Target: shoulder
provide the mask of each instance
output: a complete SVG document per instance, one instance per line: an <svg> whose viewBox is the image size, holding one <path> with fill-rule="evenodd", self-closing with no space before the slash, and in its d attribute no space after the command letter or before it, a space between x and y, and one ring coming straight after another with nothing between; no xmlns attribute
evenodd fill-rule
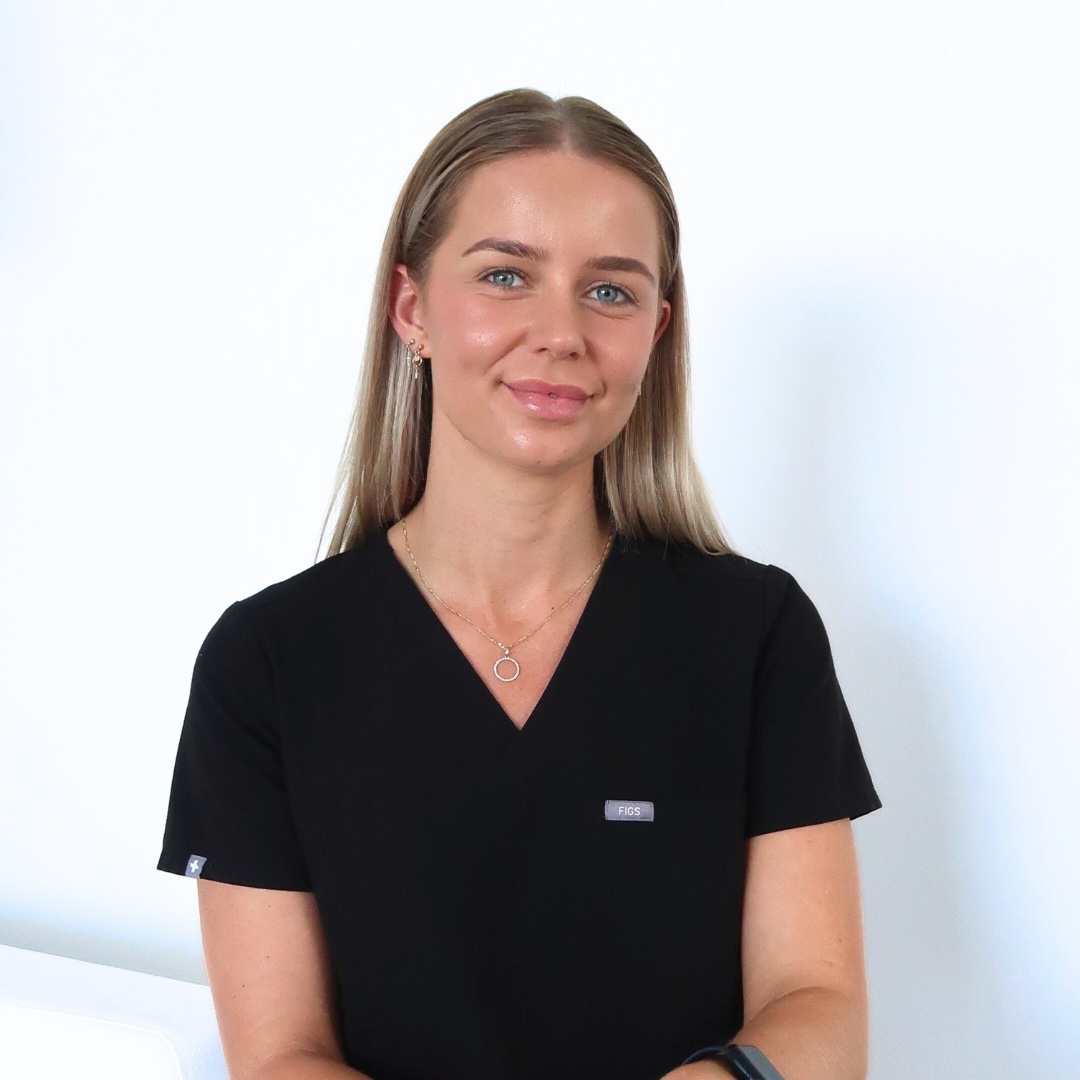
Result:
<svg viewBox="0 0 1080 1080"><path fill-rule="evenodd" d="M720 601L727 605L736 604L769 620L794 596L805 596L792 574L777 565L760 562L739 554L709 554L692 545L667 542L661 540L622 538L621 551L634 573L644 581L653 581L695 597L707 605Z"/></svg>
<svg viewBox="0 0 1080 1080"><path fill-rule="evenodd" d="M208 635L203 649L217 645L231 650L243 641L267 654L282 645L315 647L339 634L342 627L365 621L363 616L385 610L390 575L385 573L382 535L377 533L362 544L345 552L334 555L232 603L220 616Z"/></svg>
<svg viewBox="0 0 1080 1080"><path fill-rule="evenodd" d="M791 572L774 564L766 564L738 554L712 555L691 546L655 540L623 540L620 550L628 596L625 604L638 606L647 618L675 620L691 635L704 636L725 647L749 645L759 655L772 653L777 647L797 651L805 648L816 654L828 650L824 627L816 607Z"/></svg>
<svg viewBox="0 0 1080 1080"><path fill-rule="evenodd" d="M624 557L641 565L679 575L710 575L717 580L760 580L769 566L738 554L710 554L691 544L653 538L630 537L621 534L616 541L617 548Z"/></svg>
<svg viewBox="0 0 1080 1080"><path fill-rule="evenodd" d="M381 534L375 534L359 545L347 551L326 558L282 580L272 583L238 602L249 614L283 607L288 608L326 601L345 592L351 592L371 584L376 577L370 573L379 553L378 549L383 540Z"/></svg>

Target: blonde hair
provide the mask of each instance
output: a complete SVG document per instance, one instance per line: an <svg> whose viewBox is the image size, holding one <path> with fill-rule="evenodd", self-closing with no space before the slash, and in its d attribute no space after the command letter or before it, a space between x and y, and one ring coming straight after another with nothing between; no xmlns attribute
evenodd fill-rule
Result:
<svg viewBox="0 0 1080 1080"><path fill-rule="evenodd" d="M691 544L708 554L731 552L692 454L689 424L689 348L686 300L679 245L679 225L672 191L661 166L647 145L616 117L585 97L554 99L534 89L514 89L486 97L451 120L426 147L407 178L393 210L377 267L358 395L319 545L335 505L340 509L325 557L346 551L405 515L419 500L424 490L431 429L431 365L424 365L418 380L389 318L390 284L394 265L402 262L422 289L434 252L449 228L457 194L465 178L478 166L508 155L537 150L562 150L623 168L644 182L656 200L661 234L660 294L671 303L671 318L650 356L640 396L624 429L594 460L594 488L598 510L622 535Z"/></svg>

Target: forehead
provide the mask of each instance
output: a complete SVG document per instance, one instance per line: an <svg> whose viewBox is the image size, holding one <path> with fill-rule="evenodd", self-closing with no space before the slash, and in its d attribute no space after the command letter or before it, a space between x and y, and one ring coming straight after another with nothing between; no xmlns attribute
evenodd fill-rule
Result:
<svg viewBox="0 0 1080 1080"><path fill-rule="evenodd" d="M637 257L658 269L660 239L658 213L653 195L643 182L623 168L568 152L549 150L515 154L479 166L467 177L459 192L451 225L443 245L460 255L473 241L490 235L519 240L556 251L572 249L588 254L612 254Z"/></svg>

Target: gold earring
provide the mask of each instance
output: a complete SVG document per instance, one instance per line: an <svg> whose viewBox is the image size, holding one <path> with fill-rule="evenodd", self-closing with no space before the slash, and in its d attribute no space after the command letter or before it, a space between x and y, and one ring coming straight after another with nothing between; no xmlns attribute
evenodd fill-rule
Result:
<svg viewBox="0 0 1080 1080"><path fill-rule="evenodd" d="M407 353L407 361L411 361L413 366L413 375L414 381L419 378L421 368L422 364L421 347L418 345L414 355L412 351L412 347L415 343L415 339L411 339L406 347Z"/></svg>

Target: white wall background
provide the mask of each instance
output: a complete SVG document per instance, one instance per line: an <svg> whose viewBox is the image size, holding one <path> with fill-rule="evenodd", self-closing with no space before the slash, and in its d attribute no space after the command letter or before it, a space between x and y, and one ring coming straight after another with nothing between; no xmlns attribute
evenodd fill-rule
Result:
<svg viewBox="0 0 1080 1080"><path fill-rule="evenodd" d="M521 85L594 97L653 145L671 178L683 217L694 343L696 443L723 517L746 554L791 568L819 604L885 809L859 823L873 1013L873 1080L936 1074L992 1080L1021 1075L1073 1080L1080 1055L1080 933L1072 914L1080 886L1076 653L1080 651L1077 501L1080 334L1079 14L1075 3L662 3L483 5L451 3L131 3L0 5L0 611L0 942L183 977L202 979L193 883L155 872L170 775L194 653L226 604L311 564L350 405L377 252L396 191L427 140L460 109L495 91Z"/></svg>

